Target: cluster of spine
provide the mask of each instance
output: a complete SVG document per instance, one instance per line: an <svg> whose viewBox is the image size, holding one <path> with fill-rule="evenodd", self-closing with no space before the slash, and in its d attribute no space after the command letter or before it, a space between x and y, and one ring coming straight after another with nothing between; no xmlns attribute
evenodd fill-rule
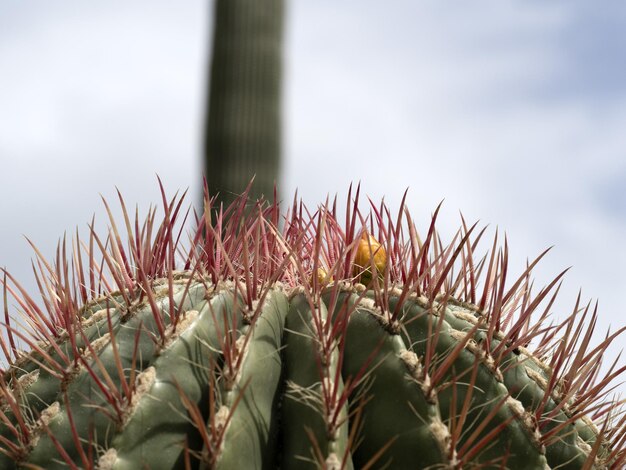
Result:
<svg viewBox="0 0 626 470"><path fill-rule="evenodd" d="M602 356L622 329L591 345L598 311L577 301L571 315L556 323L551 312L564 272L535 294L530 273L544 252L512 283L507 279L508 246L499 247L496 235L485 257L474 255L486 231L463 225L451 242L444 245L435 228L438 208L424 237L420 236L403 202L395 218L384 205L361 211L358 191L349 194L342 227L335 202L310 211L298 201L283 215L277 203L248 203L247 192L227 208L214 208L205 187L204 213L183 212L183 197L163 198L161 220L152 209L145 220L131 219L122 200L124 232L118 228L105 201L111 227L104 238L96 233L93 222L86 242L76 235L69 251L64 239L51 263L38 252L33 266L42 301L36 302L9 273L3 271L4 318L0 343L6 365L0 376L0 468L98 468L102 469L169 468L321 468L332 469L405 468L618 469L626 463L626 423L620 403L609 398L624 368L615 363L601 375Z"/></svg>

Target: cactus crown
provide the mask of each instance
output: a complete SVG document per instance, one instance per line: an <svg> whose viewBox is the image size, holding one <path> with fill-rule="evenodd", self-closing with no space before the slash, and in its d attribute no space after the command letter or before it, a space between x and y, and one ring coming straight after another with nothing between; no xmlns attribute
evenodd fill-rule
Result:
<svg viewBox="0 0 626 470"><path fill-rule="evenodd" d="M201 214L183 211L184 196L167 199L161 185L163 216L151 209L146 219L131 218L120 195L123 223L117 225L105 200L111 226L105 236L97 234L92 223L87 241L75 235L69 248L63 238L51 263L36 250L35 273L41 299L40 304L3 269L4 315L0 345L6 365L0 376L0 463L9 469L9 462L38 468L44 461L71 468L138 468L151 453L180 468L227 468L250 455L255 467L312 468L374 468L406 462L413 468L623 468L626 457L622 404L608 399L625 367L613 364L605 375L599 374L603 355L622 329L591 346L598 309L577 299L572 314L557 323L550 315L564 272L539 291L533 291L532 270L548 250L540 255L513 281L508 272L508 245L499 246L497 232L485 256L475 255L486 232L464 222L450 243L444 243L436 229L438 206L425 236L420 236L403 200L396 216L382 203L364 212L359 206L359 188L350 191L342 225L336 199L311 211L298 201L284 214L276 201L249 203L246 192L227 208L215 208L205 186L205 206ZM254 422L259 431L259 445L233 444ZM263 390L271 391L265 411L255 411L249 398L260 401ZM375 436L375 431L393 426L397 420L407 430ZM161 417L171 428L159 435ZM276 371L265 365L269 356L278 365Z"/></svg>

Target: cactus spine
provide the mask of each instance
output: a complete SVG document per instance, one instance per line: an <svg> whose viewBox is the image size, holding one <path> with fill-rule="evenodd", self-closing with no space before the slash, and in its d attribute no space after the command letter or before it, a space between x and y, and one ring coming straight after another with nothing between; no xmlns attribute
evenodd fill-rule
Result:
<svg viewBox="0 0 626 470"><path fill-rule="evenodd" d="M245 194L224 211L214 212L205 187L206 204L186 247L181 198L163 199L163 218L152 211L145 221L131 221L121 199L127 242L112 217L106 238L92 228L85 244L76 235L70 257L64 240L53 263L37 253L36 272L43 308L5 271L2 280L5 297L2 348L7 365L1 375L0 468L99 468L104 469L167 468L328 468L445 468L578 469L623 468L626 457L621 403L605 399L623 369L616 365L603 377L599 376L601 357L622 329L594 347L590 343L598 312L577 302L572 314L556 325L547 323L562 274L535 295L531 292L531 271L543 253L515 280L507 285L507 246L497 249L497 236L485 258L474 254L484 233L464 224L449 245L444 245L435 228L436 211L426 236L421 239L403 204L395 218L383 204L365 215L358 207L358 193L349 196L345 227L340 227L336 204L320 206L312 215L299 203L283 215L276 203L256 202L250 211Z"/></svg>

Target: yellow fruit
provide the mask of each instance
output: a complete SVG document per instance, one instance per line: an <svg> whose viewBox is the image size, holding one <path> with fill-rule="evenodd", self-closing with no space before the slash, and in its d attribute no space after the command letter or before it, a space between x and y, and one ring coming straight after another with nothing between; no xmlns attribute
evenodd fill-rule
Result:
<svg viewBox="0 0 626 470"><path fill-rule="evenodd" d="M373 265L377 273L380 275L384 272L387 261L387 255L383 246L372 236L364 232L358 246L355 261L354 271L355 275L359 276L362 283L366 284L370 282L372 278L371 270Z"/></svg>
<svg viewBox="0 0 626 470"><path fill-rule="evenodd" d="M318 284L323 286L334 280L333 276L329 276L329 274L325 269L321 268L317 268L317 276Z"/></svg>

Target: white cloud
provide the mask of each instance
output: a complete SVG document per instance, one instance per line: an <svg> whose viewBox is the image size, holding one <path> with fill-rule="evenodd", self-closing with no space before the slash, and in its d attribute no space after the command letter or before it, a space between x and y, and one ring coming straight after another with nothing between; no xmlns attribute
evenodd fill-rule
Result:
<svg viewBox="0 0 626 470"><path fill-rule="evenodd" d="M1 213L10 224L3 223L1 261L22 277L30 278L28 265L29 251L21 237L22 232L34 238L45 253L51 253L58 236L78 225L83 228L94 212L102 214L98 193L113 195L116 184L127 194L129 201L139 201L144 209L158 197L155 174L160 174L169 188L184 188L197 183L200 120L203 114L208 8L201 2L190 2L175 8L168 2L135 3L119 2L114 6L76 4L68 1L49 9L26 11L14 8L11 27L0 32L0 67L3 71L0 92L0 160L3 170L0 177Z"/></svg>

